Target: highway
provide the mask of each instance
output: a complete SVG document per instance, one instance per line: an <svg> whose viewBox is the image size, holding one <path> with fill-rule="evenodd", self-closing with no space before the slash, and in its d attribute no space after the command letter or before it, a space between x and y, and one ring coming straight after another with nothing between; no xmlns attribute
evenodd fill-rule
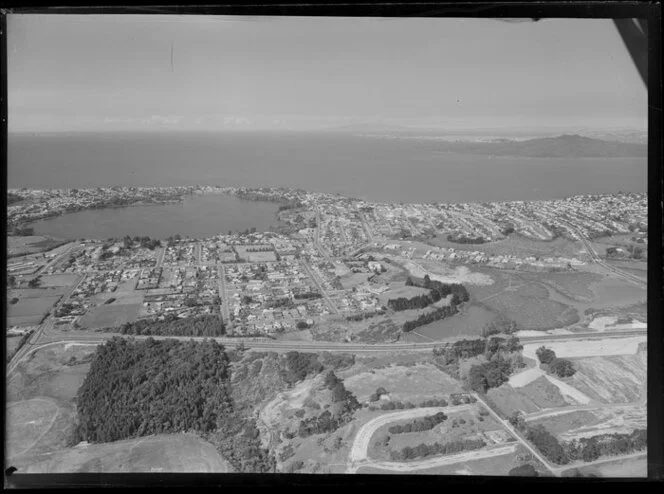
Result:
<svg viewBox="0 0 664 494"><path fill-rule="evenodd" d="M242 344L247 350L268 351L336 352L353 353L420 352L431 352L433 348L445 342L406 343L376 344L332 342L283 341L266 338L255 338L247 337L237 338L223 337L151 336L127 335L139 340L145 338L188 340L202 341L206 339L213 339L222 344L229 347L236 347ZM96 342L101 343L115 336L125 336L118 333L106 333L76 330L65 332L59 332L45 331L46 327L42 326L21 349L12 360L9 367L8 373L12 371L28 354L48 345L71 342L92 343ZM638 329L608 333L582 333L567 335L549 335L525 337L519 338L522 343L541 343L559 340L621 338L632 336L647 336L647 328Z"/></svg>

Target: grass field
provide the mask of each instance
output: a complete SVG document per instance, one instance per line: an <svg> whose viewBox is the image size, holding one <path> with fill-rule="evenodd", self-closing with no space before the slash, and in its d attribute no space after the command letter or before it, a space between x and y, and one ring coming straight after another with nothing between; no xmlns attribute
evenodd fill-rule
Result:
<svg viewBox="0 0 664 494"><path fill-rule="evenodd" d="M611 307L631 305L646 300L647 296L647 290L623 280L607 277L602 280L591 285L591 288L595 294L595 300L592 305L595 307Z"/></svg>
<svg viewBox="0 0 664 494"><path fill-rule="evenodd" d="M424 326L418 327L413 332L405 334L403 340L417 342L436 341L456 336L466 335L471 336L480 336L485 325L491 321L497 318L497 315L493 312L480 305L472 304L463 307L460 313L448 318L433 322Z"/></svg>
<svg viewBox="0 0 664 494"><path fill-rule="evenodd" d="M591 284L601 281L602 276L596 274L576 271L572 272L548 273L540 278L540 281L566 296L574 300L584 302L588 302L592 301L595 295L591 288Z"/></svg>
<svg viewBox="0 0 664 494"><path fill-rule="evenodd" d="M40 286L45 287L67 287L71 286L75 283L78 278L77 274L55 274L53 275L45 275L41 276L40 281Z"/></svg>
<svg viewBox="0 0 664 494"><path fill-rule="evenodd" d="M487 393L488 398L502 411L505 416L511 415L516 411L522 411L525 413L532 413L540 410L540 407L526 394L521 392L520 389L515 389L507 384L504 384L497 388L490 389Z"/></svg>
<svg viewBox="0 0 664 494"><path fill-rule="evenodd" d="M7 323L9 326L31 324L38 324L46 314L60 298L60 294L56 296L44 296L37 298L23 298L19 297L19 301L15 304L8 304L8 316ZM10 296L16 296L11 293Z"/></svg>
<svg viewBox="0 0 664 494"><path fill-rule="evenodd" d="M5 338L6 344L6 353L7 355L11 355L13 351L17 348L21 339L21 336L17 335L15 336L6 336L6 340Z"/></svg>
<svg viewBox="0 0 664 494"><path fill-rule="evenodd" d="M26 466L24 473L136 473L140 472L221 473L231 472L232 468L218 453L213 445L192 434L172 434L151 436L102 444L83 444L48 455L38 455L33 458L33 463Z"/></svg>
<svg viewBox="0 0 664 494"><path fill-rule="evenodd" d="M372 369L350 376L345 377L344 383L347 389L354 393L360 402L366 401L373 392L379 387L383 387L388 391L390 399L398 401L410 401L414 403L428 399L445 396L462 391L458 383L431 364L424 364L420 363L409 367L401 366L393 366L377 369Z"/></svg>
<svg viewBox="0 0 664 494"><path fill-rule="evenodd" d="M115 303L108 305L101 305L93 309L80 318L80 324L83 328L94 329L108 327L117 327L122 325L127 322L134 322L138 317L141 303L127 304L120 304Z"/></svg>
<svg viewBox="0 0 664 494"><path fill-rule="evenodd" d="M520 393L532 400L535 405L542 409L547 408L566 406L568 403L557 387L544 377L541 377L533 381L518 389Z"/></svg>
<svg viewBox="0 0 664 494"><path fill-rule="evenodd" d="M532 290L532 294L527 291L503 292L492 298L483 302L488 308L516 322L520 327L530 330L545 330L565 327L579 321L579 315L577 309L559 302L548 299L548 291L545 296L535 285L531 284L527 288Z"/></svg>

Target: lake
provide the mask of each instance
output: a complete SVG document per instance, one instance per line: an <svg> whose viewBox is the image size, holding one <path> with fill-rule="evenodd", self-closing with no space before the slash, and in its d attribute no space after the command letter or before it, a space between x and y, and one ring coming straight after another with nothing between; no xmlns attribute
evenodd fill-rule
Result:
<svg viewBox="0 0 664 494"><path fill-rule="evenodd" d="M227 132L213 133L140 133L8 135L8 186L36 188L77 188L122 185L160 185L287 186L313 191L336 193L374 201L395 202L471 202L551 199L573 195L647 191L647 158L513 158L455 154L442 151L440 142L433 140L396 139L378 139L349 132Z"/></svg>
<svg viewBox="0 0 664 494"><path fill-rule="evenodd" d="M230 230L234 232L255 228L259 231L265 231L277 224L276 213L278 208L278 204L244 200L224 194L200 194L185 197L182 203L159 205L145 205L108 209L87 210L63 215L31 224L36 234L68 239L106 239L111 237L140 236L162 239L177 234L198 238L205 238L220 234L226 234Z"/></svg>

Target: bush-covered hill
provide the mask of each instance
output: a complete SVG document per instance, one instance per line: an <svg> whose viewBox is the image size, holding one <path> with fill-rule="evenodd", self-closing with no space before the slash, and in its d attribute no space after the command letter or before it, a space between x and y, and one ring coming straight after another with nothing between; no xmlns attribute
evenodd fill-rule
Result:
<svg viewBox="0 0 664 494"><path fill-rule="evenodd" d="M274 459L261 447L256 426L252 419L239 411L232 398L230 386L230 363L223 346L211 339L202 342L171 340L156 341L150 338L140 341L116 337L98 347L89 372L78 394L78 439L95 443L112 441L154 434L178 432L196 432L212 442L237 470L255 472L273 471Z"/></svg>

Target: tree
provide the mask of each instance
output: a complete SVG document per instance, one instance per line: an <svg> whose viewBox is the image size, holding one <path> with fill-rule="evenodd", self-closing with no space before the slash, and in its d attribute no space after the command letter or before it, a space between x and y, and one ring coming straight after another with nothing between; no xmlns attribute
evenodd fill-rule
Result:
<svg viewBox="0 0 664 494"><path fill-rule="evenodd" d="M570 377L575 374L576 370L575 370L572 362L566 359L556 358L550 365L550 369L553 373L559 377Z"/></svg>
<svg viewBox="0 0 664 494"><path fill-rule="evenodd" d="M540 363L550 365L556 358L555 352L551 349L547 349L544 345L536 350L536 354L540 362Z"/></svg>
<svg viewBox="0 0 664 494"><path fill-rule="evenodd" d="M413 282L411 277L409 276L406 281L405 284L407 286L413 286Z"/></svg>
<svg viewBox="0 0 664 494"><path fill-rule="evenodd" d="M428 274L424 276L424 278L423 287L427 289L431 287L431 280Z"/></svg>

